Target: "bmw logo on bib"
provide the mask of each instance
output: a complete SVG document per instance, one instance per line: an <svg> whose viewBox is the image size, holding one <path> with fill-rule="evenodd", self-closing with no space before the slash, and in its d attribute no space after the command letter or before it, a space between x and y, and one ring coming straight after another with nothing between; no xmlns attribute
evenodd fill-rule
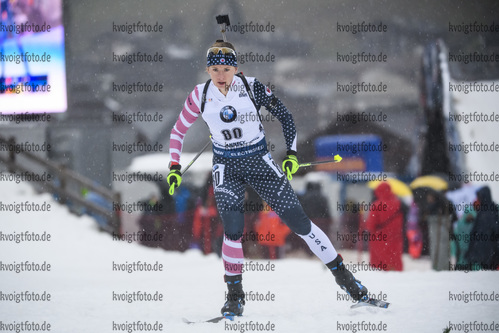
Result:
<svg viewBox="0 0 499 333"><path fill-rule="evenodd" d="M234 107L230 106L225 106L221 109L220 113L220 117L222 121L228 123L236 120L237 116L237 113Z"/></svg>

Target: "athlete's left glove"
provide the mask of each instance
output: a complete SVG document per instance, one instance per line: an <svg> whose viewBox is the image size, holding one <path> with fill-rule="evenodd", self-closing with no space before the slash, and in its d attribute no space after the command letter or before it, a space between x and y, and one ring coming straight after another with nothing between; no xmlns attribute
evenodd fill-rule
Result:
<svg viewBox="0 0 499 333"><path fill-rule="evenodd" d="M181 168L180 164L171 164L169 173L167 176L167 182L169 186L169 194L173 196L175 188L179 187L181 183L182 179Z"/></svg>
<svg viewBox="0 0 499 333"><path fill-rule="evenodd" d="M287 176L288 180L292 180L292 175L296 173L299 169L299 165L296 154L296 151L291 150L287 150L287 157L283 160L282 167L282 168L284 172Z"/></svg>

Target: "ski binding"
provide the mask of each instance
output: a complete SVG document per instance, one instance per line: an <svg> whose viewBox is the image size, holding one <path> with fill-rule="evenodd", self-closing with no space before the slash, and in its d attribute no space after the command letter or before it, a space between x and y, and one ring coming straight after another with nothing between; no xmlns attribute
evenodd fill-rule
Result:
<svg viewBox="0 0 499 333"><path fill-rule="evenodd" d="M355 304L350 307L352 308L356 308L364 306L370 306L374 307L385 308L386 310L390 304L390 303L373 298L366 296L365 296Z"/></svg>

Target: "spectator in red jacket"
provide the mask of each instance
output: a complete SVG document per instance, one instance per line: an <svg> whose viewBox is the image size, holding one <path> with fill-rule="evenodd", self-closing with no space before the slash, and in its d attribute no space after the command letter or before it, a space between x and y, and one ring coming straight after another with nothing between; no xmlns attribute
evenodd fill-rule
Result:
<svg viewBox="0 0 499 333"><path fill-rule="evenodd" d="M222 235L223 231L220 217L217 210L215 199L214 190L212 184L211 172L208 176L206 183L202 190L201 201L196 207L193 219L191 248L198 248L202 250L203 254L208 254L214 252L219 253L221 249Z"/></svg>
<svg viewBox="0 0 499 333"><path fill-rule="evenodd" d="M375 267L384 270L388 270L402 271L403 267L402 259L403 247L403 213L402 206L400 201L391 190L390 184L383 182L375 190L376 200L371 207L367 221L367 228L369 232L369 242L370 264Z"/></svg>

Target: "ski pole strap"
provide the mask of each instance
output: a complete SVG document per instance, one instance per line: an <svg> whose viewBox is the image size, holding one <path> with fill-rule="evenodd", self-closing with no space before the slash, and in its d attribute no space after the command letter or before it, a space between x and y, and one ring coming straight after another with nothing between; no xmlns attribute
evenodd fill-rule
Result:
<svg viewBox="0 0 499 333"><path fill-rule="evenodd" d="M179 187L182 181L182 175L180 171L181 166L177 164L171 166L169 174L167 176L167 182L169 185L169 194L172 195L174 194L175 187Z"/></svg>

